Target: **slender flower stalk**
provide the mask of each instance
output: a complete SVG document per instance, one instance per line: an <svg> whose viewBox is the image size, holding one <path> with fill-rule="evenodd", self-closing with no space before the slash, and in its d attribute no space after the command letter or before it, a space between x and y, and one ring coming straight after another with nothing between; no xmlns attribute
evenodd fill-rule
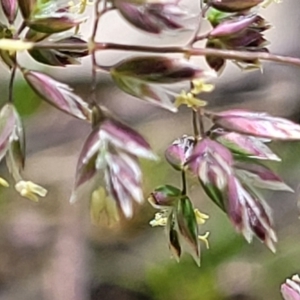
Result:
<svg viewBox="0 0 300 300"><path fill-rule="evenodd" d="M94 21L92 34L89 43L89 52L91 53L92 67L92 72L91 93L91 97L90 99L92 104L95 105L96 103L96 98L97 78L97 70L96 51L95 47L96 41L96 36L99 24L100 18L102 14L103 13L99 12L99 8L101 0L96 0L94 6ZM105 2L106 4L106 0L104 0Z"/></svg>
<svg viewBox="0 0 300 300"><path fill-rule="evenodd" d="M260 52L253 52L233 50L224 50L207 48L191 47L162 47L141 45L131 45L112 43L107 43L97 42L95 45L95 49L98 51L109 50L130 51L143 53L170 54L176 54L180 53L189 56L214 56L226 59L255 60L260 60L273 62L296 66L300 67L300 59L296 57L285 56L268 53ZM43 49L60 49L62 48L72 50L85 50L89 48L88 43L80 45L75 45L71 43L63 43L59 45L49 42L38 42L33 45L32 48Z"/></svg>

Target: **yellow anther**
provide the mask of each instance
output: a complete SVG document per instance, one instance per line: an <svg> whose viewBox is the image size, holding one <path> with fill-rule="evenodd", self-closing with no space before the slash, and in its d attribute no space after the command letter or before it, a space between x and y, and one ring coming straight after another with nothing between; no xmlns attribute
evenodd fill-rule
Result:
<svg viewBox="0 0 300 300"><path fill-rule="evenodd" d="M4 39L0 39L0 49L9 51L10 53L14 53L17 51L23 51L31 49L34 45L34 43L24 41L20 40L16 40L8 39L2 38Z"/></svg>
<svg viewBox="0 0 300 300"><path fill-rule="evenodd" d="M156 212L154 219L149 222L149 223L152 227L161 226L166 226L167 222L167 217L165 212L158 212L157 214Z"/></svg>
<svg viewBox="0 0 300 300"><path fill-rule="evenodd" d="M47 190L41 186L34 183L30 181L25 181L21 180L15 185L15 189L19 192L21 196L26 197L26 198L35 202L37 202L39 201L38 196L43 197L45 197L47 193Z"/></svg>
<svg viewBox="0 0 300 300"><path fill-rule="evenodd" d="M271 4L272 3L278 3L276 4L283 2L280 0L266 0L260 5L264 8L265 8Z"/></svg>
<svg viewBox="0 0 300 300"><path fill-rule="evenodd" d="M9 184L4 178L0 177L0 185L4 187L9 187Z"/></svg>
<svg viewBox="0 0 300 300"><path fill-rule="evenodd" d="M208 238L210 234L211 233L207 231L204 235L198 235L198 239L204 243L207 249L209 249L209 243Z"/></svg>
<svg viewBox="0 0 300 300"><path fill-rule="evenodd" d="M194 209L194 211L196 218L198 224L201 225L205 223L208 218L209 220L209 216L208 215L201 212L197 209Z"/></svg>
<svg viewBox="0 0 300 300"><path fill-rule="evenodd" d="M204 92L209 93L207 92L212 92L214 88L214 85L212 84L204 83L206 82L202 79L196 79L192 81L193 85L193 89L191 91L192 94L196 95L201 93Z"/></svg>
<svg viewBox="0 0 300 300"><path fill-rule="evenodd" d="M187 105L189 107L196 108L206 106L207 102L199 99L195 97L192 93L187 93L187 92L183 90L176 98L175 103L174 103L176 107L178 107L183 104Z"/></svg>

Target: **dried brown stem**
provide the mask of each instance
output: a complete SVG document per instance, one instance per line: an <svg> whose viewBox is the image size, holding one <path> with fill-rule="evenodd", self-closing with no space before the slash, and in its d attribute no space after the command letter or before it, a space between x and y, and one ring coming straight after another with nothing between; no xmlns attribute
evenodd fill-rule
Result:
<svg viewBox="0 0 300 300"><path fill-rule="evenodd" d="M186 180L186 174L184 170L181 171L182 188L181 194L184 195L186 195L187 191Z"/></svg>
<svg viewBox="0 0 300 300"><path fill-rule="evenodd" d="M176 47L156 47L150 46L130 45L111 43L95 43L95 50L101 51L102 50L130 51L134 52L147 53L167 54L174 53L180 53L192 56L212 56L221 57L225 59L240 60L261 60L274 62L292 65L300 67L300 60L299 58L280 55L262 52L253 52L230 50L224 50L208 48ZM45 42L39 42L34 45L34 48L41 49L53 49L76 50L88 50L88 43L84 44L61 43Z"/></svg>
<svg viewBox="0 0 300 300"><path fill-rule="evenodd" d="M11 71L10 79L9 83L8 92L8 102L13 102L13 87L16 73L17 67L18 66L14 66Z"/></svg>
<svg viewBox="0 0 300 300"><path fill-rule="evenodd" d="M197 142L197 140L200 134L199 132L198 125L198 119L197 112L194 110L192 110L192 120L194 135Z"/></svg>

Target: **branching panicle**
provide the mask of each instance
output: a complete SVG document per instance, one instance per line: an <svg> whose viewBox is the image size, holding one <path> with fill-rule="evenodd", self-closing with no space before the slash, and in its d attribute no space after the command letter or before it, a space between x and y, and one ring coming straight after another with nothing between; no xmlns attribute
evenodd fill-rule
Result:
<svg viewBox="0 0 300 300"><path fill-rule="evenodd" d="M282 160L273 151L268 143L273 140L300 141L300 126L288 120L267 114L235 109L215 113L207 109L210 101L201 99L204 93L210 93L218 83L216 79L230 61L243 70L261 70L263 61L288 64L300 67L300 58L276 55L269 52L265 33L272 25L260 15L260 8L273 1L253 0L202 0L198 13L192 13L183 8L181 0L114 0L74 1L0 0L1 5L6 21L0 23L0 57L10 74L7 102L0 111L0 160L6 159L7 167L15 182L15 188L22 196L34 201L48 193L44 188L30 181L25 181L22 176L26 156L24 129L19 115L14 105L14 84L16 73L20 72L37 95L58 109L91 125L91 132L85 141L78 160L74 186L70 201L74 202L85 195L91 194L90 208L92 221L97 226L103 214L109 223L119 221L121 215L130 219L136 211L135 205L144 201L142 174L138 158L157 159L147 141L136 131L123 123L111 112L100 104L97 95L97 71L107 72L118 87L127 94L173 112L177 112L182 105L191 110L191 132L175 140L165 151L165 159L175 170L180 171L182 186L178 188L168 184L156 188L147 199L159 211L150 225L166 227L169 247L176 259L180 258L185 247L200 265L200 240L208 247L207 234L199 235L201 226L209 217L196 209L189 195L189 176L197 177L206 195L225 212L236 230L242 234L249 243L254 235L274 252L277 240L270 209L258 191L262 189L292 191L264 162ZM191 36L186 45L174 46L161 46L106 43L98 39L102 17L111 10L117 10L120 16L138 31L162 37L169 33L176 35L180 30L190 32ZM66 67L71 64L80 64L80 58L90 55L92 63L90 97L86 102L74 92L72 88L43 72L32 70L20 63L17 54L22 51L27 52L36 62L52 67ZM138 52L137 56L132 55L109 66L99 65L95 56L109 50L116 51ZM282 285L282 293L286 299L298 299L299 295L299 278L294 277ZM84 12L89 4L94 6L90 37L86 40L80 37L80 25L88 19ZM193 61L194 56L203 57L207 64L207 70L200 69ZM178 95L173 88L176 83L189 83L189 90L182 90ZM201 19L206 19L211 28L207 31L201 32ZM14 28L18 11L22 20L18 29ZM9 186L6 181L0 177L0 185ZM204 48L197 45L200 40L205 42ZM215 84L209 83L214 78Z"/></svg>

